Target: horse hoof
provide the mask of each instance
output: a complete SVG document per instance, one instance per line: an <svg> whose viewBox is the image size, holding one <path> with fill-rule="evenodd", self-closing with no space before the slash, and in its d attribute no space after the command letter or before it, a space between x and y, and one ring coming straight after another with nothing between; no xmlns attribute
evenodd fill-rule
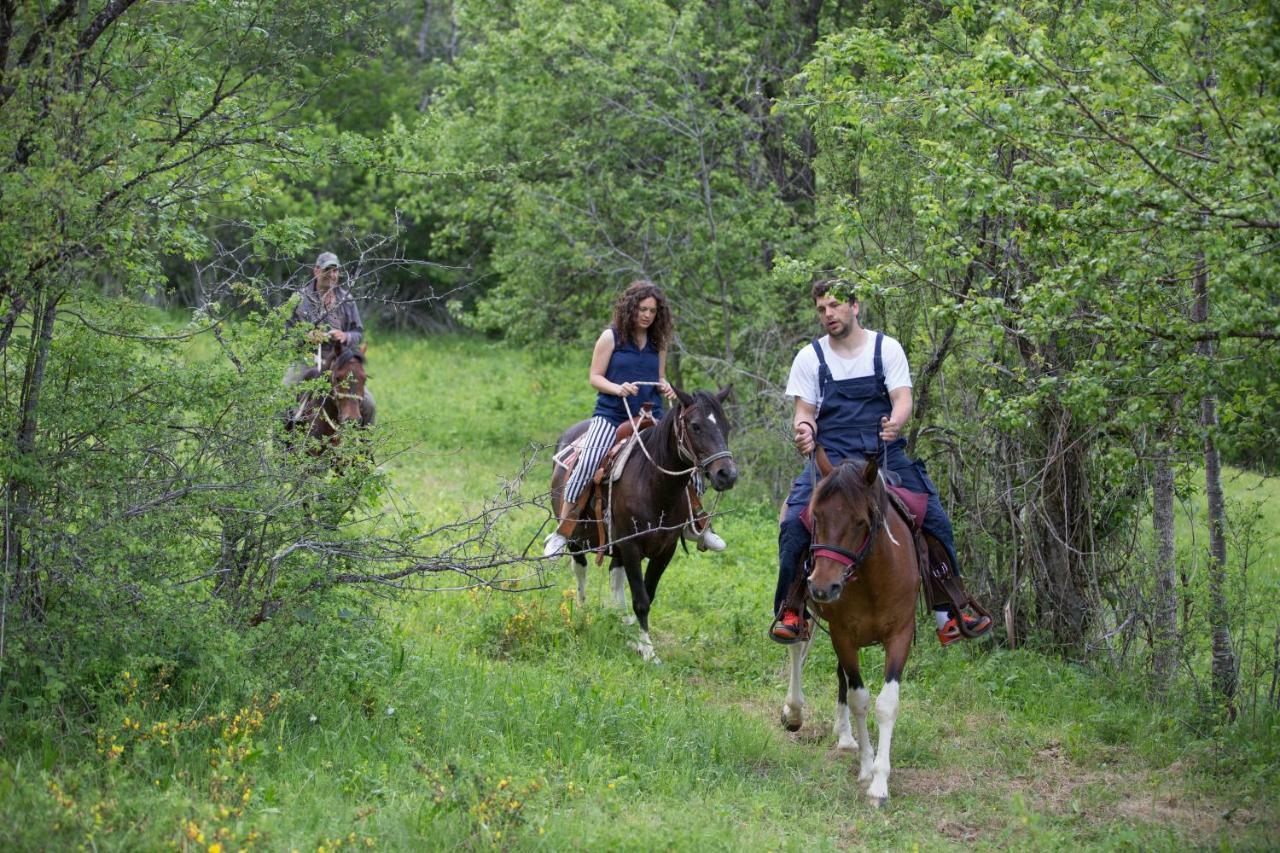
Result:
<svg viewBox="0 0 1280 853"><path fill-rule="evenodd" d="M788 731L800 731L800 726L804 725L804 714L792 711L790 707L782 706L782 727Z"/></svg>
<svg viewBox="0 0 1280 853"><path fill-rule="evenodd" d="M838 753L853 754L858 753L859 749L857 742L851 739L845 740L841 739L837 744L835 748Z"/></svg>
<svg viewBox="0 0 1280 853"><path fill-rule="evenodd" d="M872 805L877 809L882 809L888 804L889 797L887 796L882 797L870 796L869 799Z"/></svg>
<svg viewBox="0 0 1280 853"><path fill-rule="evenodd" d="M623 626L629 626L633 625L637 623L637 618L632 614L628 614L623 616L622 621Z"/></svg>

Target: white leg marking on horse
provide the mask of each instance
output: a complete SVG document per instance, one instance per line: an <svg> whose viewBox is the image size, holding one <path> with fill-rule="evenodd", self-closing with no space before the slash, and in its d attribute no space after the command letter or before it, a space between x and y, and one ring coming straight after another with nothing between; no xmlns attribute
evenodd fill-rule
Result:
<svg viewBox="0 0 1280 853"><path fill-rule="evenodd" d="M803 691L802 677L804 665L812 640L792 644L788 647L789 663L789 679L788 690L782 711L782 724L788 731L798 731L802 726L805 701Z"/></svg>
<svg viewBox="0 0 1280 853"><path fill-rule="evenodd" d="M876 714L879 732L879 743L874 764L874 776L867 792L868 796L879 805L889 798L887 783L890 771L890 746L899 706L899 682L894 681L885 684L876 702Z"/></svg>
<svg viewBox="0 0 1280 853"><path fill-rule="evenodd" d="M865 782L871 779L874 754L870 741L869 732L867 726L867 718L871 702L871 696L869 690L864 686L853 691L853 709L856 725L856 731L860 761L859 781Z"/></svg>
<svg viewBox="0 0 1280 853"><path fill-rule="evenodd" d="M835 720L833 730L834 735L837 739L836 750L851 752L858 752L858 744L854 737L851 725L850 711L849 704L842 702L837 702Z"/></svg>
<svg viewBox="0 0 1280 853"><path fill-rule="evenodd" d="M640 654L645 661L651 663L658 664L662 663L655 651L650 639L648 632L641 631L639 635L639 642L632 645Z"/></svg>
<svg viewBox="0 0 1280 853"><path fill-rule="evenodd" d="M576 562L573 562L577 583L577 602L581 606L586 604L586 587L589 568L589 565L580 565Z"/></svg>
<svg viewBox="0 0 1280 853"><path fill-rule="evenodd" d="M620 610L625 609L626 605L625 594L626 580L625 569L622 567L615 567L610 570L610 588L613 605Z"/></svg>

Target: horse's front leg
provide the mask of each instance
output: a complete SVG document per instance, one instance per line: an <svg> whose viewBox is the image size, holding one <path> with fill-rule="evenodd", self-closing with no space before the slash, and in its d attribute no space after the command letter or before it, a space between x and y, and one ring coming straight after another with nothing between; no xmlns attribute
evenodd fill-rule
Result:
<svg viewBox="0 0 1280 853"><path fill-rule="evenodd" d="M659 662L653 648L648 631L648 616L651 602L644 581L641 565L643 558L638 549L630 542L614 545L625 567L626 577L631 591L632 607L635 618L639 625L639 640L632 646L639 652L646 662Z"/></svg>
<svg viewBox="0 0 1280 853"><path fill-rule="evenodd" d="M844 752L854 752L859 751L859 742L855 740L851 724L850 708L848 702L848 689L851 681L855 682L855 689L862 687L859 672L855 670L848 674L843 666L837 661L838 693L835 718L833 728L833 733L837 740L836 750ZM863 725L865 729L865 716Z"/></svg>
<svg viewBox="0 0 1280 853"><path fill-rule="evenodd" d="M833 634L832 638L837 658L837 666L845 681L845 690L837 705L835 734L840 748L857 750L859 757L859 781L866 782L872 778L874 754L870 740L867 724L867 718L871 703L871 696L860 676L860 648L845 638ZM849 732L847 723L850 709L848 702L848 688L852 688L853 732ZM845 745L856 736L856 744ZM841 727L842 718L846 723L843 731Z"/></svg>
<svg viewBox="0 0 1280 853"><path fill-rule="evenodd" d="M891 770L890 759L891 743L899 707L899 683L912 639L912 632L908 631L894 636L885 643L885 684L876 702L876 715L878 724L879 742L873 766L871 783L867 790L868 796L876 806L881 806L889 799L888 778Z"/></svg>
<svg viewBox="0 0 1280 853"><path fill-rule="evenodd" d="M798 731L802 727L805 704L802 681L803 669L812 640L810 639L788 645L789 667L789 678L788 689L781 714L781 722L785 729L792 732Z"/></svg>

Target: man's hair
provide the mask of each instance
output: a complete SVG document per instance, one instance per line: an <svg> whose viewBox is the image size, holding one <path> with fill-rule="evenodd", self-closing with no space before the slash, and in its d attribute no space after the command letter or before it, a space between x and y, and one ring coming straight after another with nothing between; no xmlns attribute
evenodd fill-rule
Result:
<svg viewBox="0 0 1280 853"><path fill-rule="evenodd" d="M842 301L856 302L857 298L845 280L838 278L827 278L814 281L811 286L811 300L815 301L827 295L834 287L838 292L832 295Z"/></svg>

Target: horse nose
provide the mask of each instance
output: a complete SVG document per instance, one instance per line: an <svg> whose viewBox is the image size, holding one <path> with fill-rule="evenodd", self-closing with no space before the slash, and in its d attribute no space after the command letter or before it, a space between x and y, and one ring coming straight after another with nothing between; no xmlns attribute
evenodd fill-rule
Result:
<svg viewBox="0 0 1280 853"><path fill-rule="evenodd" d="M724 466L718 468L711 473L711 479L713 487L718 491L722 491L727 490L733 487L738 477L738 472L735 464L731 460Z"/></svg>
<svg viewBox="0 0 1280 853"><path fill-rule="evenodd" d="M825 584L815 584L811 579L808 584L809 592L810 596L816 601L820 603L826 603L834 601L838 599L842 590L843 583L840 581L836 581Z"/></svg>

